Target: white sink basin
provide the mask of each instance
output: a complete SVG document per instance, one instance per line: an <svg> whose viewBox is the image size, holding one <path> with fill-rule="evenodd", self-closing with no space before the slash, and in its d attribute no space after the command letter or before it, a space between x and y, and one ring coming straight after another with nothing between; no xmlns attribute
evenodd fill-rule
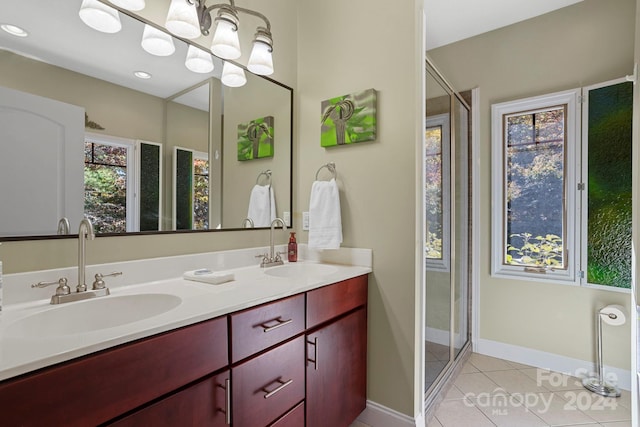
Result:
<svg viewBox="0 0 640 427"><path fill-rule="evenodd" d="M326 276L334 273L338 270L334 267L329 265L319 264L295 263L291 263L280 266L272 267L265 270L265 274L275 277L290 278L297 278L320 277Z"/></svg>
<svg viewBox="0 0 640 427"><path fill-rule="evenodd" d="M118 296L108 296L84 301L65 303L47 310L30 315L11 324L6 331L6 336L30 339L39 339L86 333L131 323L149 318L166 312L178 306L183 301L180 297L169 294L133 294Z"/></svg>

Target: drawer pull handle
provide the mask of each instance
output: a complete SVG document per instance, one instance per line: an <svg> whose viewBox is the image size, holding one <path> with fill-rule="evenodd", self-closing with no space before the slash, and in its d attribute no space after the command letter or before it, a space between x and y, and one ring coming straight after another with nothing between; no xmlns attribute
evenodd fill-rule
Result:
<svg viewBox="0 0 640 427"><path fill-rule="evenodd" d="M271 391L267 391L266 387L261 390L266 393L264 396L265 400L271 397L282 390L286 387L293 383L293 379L287 380L289 381L284 382L278 378L277 382L281 384L275 389Z"/></svg>
<svg viewBox="0 0 640 427"><path fill-rule="evenodd" d="M265 333L269 332L293 322L293 319L284 320L280 317L277 317L279 318L260 324L260 325ZM267 323L274 322L272 321L279 322L275 325L271 326L267 326Z"/></svg>
<svg viewBox="0 0 640 427"><path fill-rule="evenodd" d="M314 357L313 359L309 358L307 358L308 361L314 363L314 370L318 370L318 337L315 337L313 341L314 342L308 341L307 342L308 344L314 346Z"/></svg>
<svg viewBox="0 0 640 427"><path fill-rule="evenodd" d="M225 392L225 410L219 409L217 410L225 414L225 420L227 425L231 425L231 394L230 379L226 378L224 387L218 383L218 387L222 388Z"/></svg>

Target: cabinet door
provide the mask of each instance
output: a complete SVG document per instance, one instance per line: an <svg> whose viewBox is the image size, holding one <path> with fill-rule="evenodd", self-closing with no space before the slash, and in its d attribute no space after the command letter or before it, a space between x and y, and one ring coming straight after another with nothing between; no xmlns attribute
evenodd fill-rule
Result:
<svg viewBox="0 0 640 427"><path fill-rule="evenodd" d="M226 414L229 408L229 370L199 382L190 387L160 401L112 424L113 427L144 427L148 426L161 427L187 426L198 427L221 427L227 425Z"/></svg>
<svg viewBox="0 0 640 427"><path fill-rule="evenodd" d="M366 338L367 334L366 317L366 309L362 308L312 333L307 335L307 344L306 423L307 427L348 427L366 407Z"/></svg>

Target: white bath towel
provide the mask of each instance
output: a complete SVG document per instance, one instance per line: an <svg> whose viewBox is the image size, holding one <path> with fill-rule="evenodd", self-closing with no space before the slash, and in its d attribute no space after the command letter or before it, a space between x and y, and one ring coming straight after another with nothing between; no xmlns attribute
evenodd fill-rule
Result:
<svg viewBox="0 0 640 427"><path fill-rule="evenodd" d="M310 248L323 249L338 249L342 241L342 230L340 206L339 191L336 181L333 179L329 181L315 181L312 186L310 198L309 215L309 232L308 245Z"/></svg>
<svg viewBox="0 0 640 427"><path fill-rule="evenodd" d="M196 270L188 271L183 274L183 278L187 280L196 281L216 285L224 283L235 280L234 273L230 272L220 271L212 271L208 269L200 269Z"/></svg>
<svg viewBox="0 0 640 427"><path fill-rule="evenodd" d="M255 185L251 192L247 216L249 218L253 221L254 227L269 227L271 223L276 217L276 210L274 192L270 185L265 186Z"/></svg>

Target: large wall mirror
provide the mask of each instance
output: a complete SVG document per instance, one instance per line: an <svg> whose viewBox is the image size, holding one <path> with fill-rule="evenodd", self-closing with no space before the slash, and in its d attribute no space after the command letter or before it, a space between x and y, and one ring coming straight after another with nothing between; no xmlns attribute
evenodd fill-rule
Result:
<svg viewBox="0 0 640 427"><path fill-rule="evenodd" d="M275 81L246 72L247 82L243 87L226 87L219 82L223 63L213 56L214 70L205 73L192 71L184 65L190 46L183 40L171 37L175 52L166 56L151 55L141 47L141 39L148 24L120 11L122 30L114 34L98 32L83 23L78 14L82 0L61 1L32 0L0 4L2 22L18 26L29 32L26 38L0 31L0 233L0 241L75 234L81 219L87 214L99 234L255 228L269 225L259 221L246 221L252 196L269 186L274 215L289 218L292 205L292 89Z"/></svg>

